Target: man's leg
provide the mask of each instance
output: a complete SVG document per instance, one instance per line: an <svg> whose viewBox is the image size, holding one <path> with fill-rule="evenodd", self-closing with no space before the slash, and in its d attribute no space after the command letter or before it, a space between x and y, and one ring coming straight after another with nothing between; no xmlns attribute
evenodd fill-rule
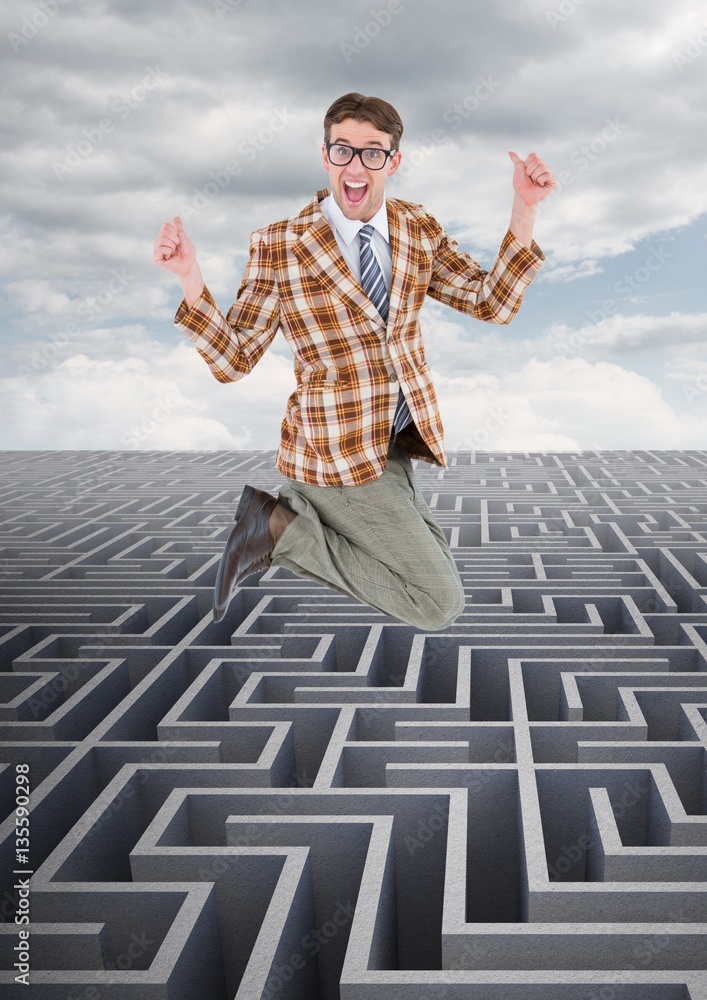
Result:
<svg viewBox="0 0 707 1000"><path fill-rule="evenodd" d="M410 460L402 449L392 444L386 470L380 478L363 486L343 487L319 487L292 481L279 495L297 516L284 530L273 550L272 562L303 576L325 584L406 623L428 630L440 630L452 623L464 608L463 587L445 536L416 488Z"/></svg>

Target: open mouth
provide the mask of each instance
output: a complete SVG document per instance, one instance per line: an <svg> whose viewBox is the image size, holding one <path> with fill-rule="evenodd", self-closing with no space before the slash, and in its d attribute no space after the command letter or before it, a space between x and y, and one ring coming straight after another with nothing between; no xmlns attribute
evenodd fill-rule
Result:
<svg viewBox="0 0 707 1000"><path fill-rule="evenodd" d="M344 193L348 203L352 206L359 205L364 199L366 195L368 186L367 182L349 181L345 181L343 184Z"/></svg>

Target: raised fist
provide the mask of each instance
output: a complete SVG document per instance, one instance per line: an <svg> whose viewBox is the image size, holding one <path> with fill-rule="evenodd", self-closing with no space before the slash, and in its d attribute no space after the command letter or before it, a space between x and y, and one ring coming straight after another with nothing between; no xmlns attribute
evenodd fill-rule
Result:
<svg viewBox="0 0 707 1000"><path fill-rule="evenodd" d="M188 275L194 266L196 259L196 253L194 245L184 231L181 218L176 216L171 223L167 222L162 227L153 245L153 259L155 264L181 277Z"/></svg>

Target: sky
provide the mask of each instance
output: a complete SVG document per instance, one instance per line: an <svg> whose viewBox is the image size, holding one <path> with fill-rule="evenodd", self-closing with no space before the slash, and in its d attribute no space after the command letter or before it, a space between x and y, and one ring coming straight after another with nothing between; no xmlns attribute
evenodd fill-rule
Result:
<svg viewBox="0 0 707 1000"><path fill-rule="evenodd" d="M180 215L196 249L204 279L224 314L236 297L252 230L298 212L328 180L321 163L322 118L331 101L350 90L381 96L396 106L405 124L402 167L388 183L387 195L423 204L482 266L490 268L509 222L513 190L509 150L543 157L560 181L539 212L534 234L547 259L511 326L485 325L430 300L421 313L426 349L440 401L448 450L556 451L706 448L707 438L707 242L707 16L694 0L427 0L149 0L5 0L0 11L2 141L0 145L0 388L2 449L275 450L287 397L295 389L291 353L281 333L253 372L237 383L219 384L173 319L182 294L177 278L152 263L152 244L163 222Z"/></svg>

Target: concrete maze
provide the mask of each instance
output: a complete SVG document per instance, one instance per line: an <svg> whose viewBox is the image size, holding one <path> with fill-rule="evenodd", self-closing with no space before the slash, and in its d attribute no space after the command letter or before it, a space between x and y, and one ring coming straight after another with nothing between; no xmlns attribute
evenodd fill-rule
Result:
<svg viewBox="0 0 707 1000"><path fill-rule="evenodd" d="M1 802L0 993L43 1000L424 1000L707 1000L707 452L457 453L446 471L418 462L418 484L450 539L467 589L467 612L445 633L421 633L276 567L247 580L221 624L211 621L211 597L218 559L245 481L272 491L283 485L270 453L7 452L0 455L0 678ZM28 854L16 820L30 786ZM13 963L28 955L30 994Z"/></svg>

